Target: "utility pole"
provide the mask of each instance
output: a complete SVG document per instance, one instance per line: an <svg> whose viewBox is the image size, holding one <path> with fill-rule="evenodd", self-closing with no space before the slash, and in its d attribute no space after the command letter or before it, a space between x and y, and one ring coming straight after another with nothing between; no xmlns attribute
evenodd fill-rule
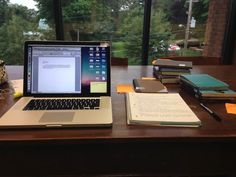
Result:
<svg viewBox="0 0 236 177"><path fill-rule="evenodd" d="M190 29L190 24L192 12L193 0L189 0L189 5L188 16L186 28L185 34L184 49L187 49L189 35Z"/></svg>

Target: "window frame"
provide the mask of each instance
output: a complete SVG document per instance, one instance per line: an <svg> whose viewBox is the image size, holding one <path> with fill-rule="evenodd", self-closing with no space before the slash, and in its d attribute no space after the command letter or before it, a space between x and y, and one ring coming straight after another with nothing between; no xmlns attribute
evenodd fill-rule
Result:
<svg viewBox="0 0 236 177"><path fill-rule="evenodd" d="M236 3L234 0L230 0L229 3L229 7L228 22L226 26L225 34L224 39L222 50L222 63L225 64L231 64L233 59L233 53L234 45L235 41L231 39L235 39L235 35L234 31L236 30L236 22L234 22L234 21L236 14ZM141 64L144 65L148 65L149 42L150 26L151 14L152 0L144 0L144 11L143 26L142 47L142 51ZM62 5L61 0L53 0L54 12L55 24L56 36L56 40L64 40L63 15L62 17Z"/></svg>

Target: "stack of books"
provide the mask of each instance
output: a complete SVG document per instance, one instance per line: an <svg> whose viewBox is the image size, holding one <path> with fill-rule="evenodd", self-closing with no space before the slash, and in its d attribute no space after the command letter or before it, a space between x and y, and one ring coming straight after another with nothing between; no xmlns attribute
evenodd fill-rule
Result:
<svg viewBox="0 0 236 177"><path fill-rule="evenodd" d="M180 79L180 75L185 74L191 74L190 68L191 70L192 66L192 62L186 61L178 61L167 59L158 59L153 62L153 75L163 83L179 83Z"/></svg>
<svg viewBox="0 0 236 177"><path fill-rule="evenodd" d="M207 74L193 74L191 75L182 75L180 76L181 86L182 89L194 94L194 96L202 100L229 100L236 99L236 92L230 89L228 84L213 77Z"/></svg>

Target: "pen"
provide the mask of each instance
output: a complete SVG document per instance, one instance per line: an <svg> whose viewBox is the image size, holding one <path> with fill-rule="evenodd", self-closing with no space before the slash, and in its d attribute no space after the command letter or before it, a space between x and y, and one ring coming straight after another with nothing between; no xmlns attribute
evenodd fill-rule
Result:
<svg viewBox="0 0 236 177"><path fill-rule="evenodd" d="M218 116L220 115L217 114L209 108L202 103L199 104L209 113L213 116L215 120L219 121L223 120Z"/></svg>

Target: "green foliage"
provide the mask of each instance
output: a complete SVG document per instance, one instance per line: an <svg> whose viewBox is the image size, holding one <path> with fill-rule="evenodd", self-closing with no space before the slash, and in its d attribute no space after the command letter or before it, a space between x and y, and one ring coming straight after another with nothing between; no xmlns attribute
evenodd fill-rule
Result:
<svg viewBox="0 0 236 177"><path fill-rule="evenodd" d="M127 56L124 51L125 51L125 49L126 47L124 42L120 41L121 42L112 42L112 55L118 57L124 58L127 57Z"/></svg>
<svg viewBox="0 0 236 177"><path fill-rule="evenodd" d="M65 6L64 6L63 10L63 14L65 22L70 21L68 22L79 21L83 21L90 20L91 13L92 11L92 7L93 1L91 0L75 0L73 1Z"/></svg>
<svg viewBox="0 0 236 177"><path fill-rule="evenodd" d="M67 40L77 40L77 35L79 31L80 40L113 40L113 54L117 56L129 58L129 64L141 64L141 57L142 45L144 0L62 0L62 5L65 35ZM25 40L29 39L33 40L37 39L44 40L55 39L55 32L53 0L33 0L37 3L38 11L30 10L23 6L9 4L9 0L0 0L0 57L4 59L9 64L22 64L23 60L23 44ZM174 0L152 0L152 11L151 18L149 60L153 57L160 57L167 54L168 43L173 42L175 35L173 35L172 26L169 22L176 24L186 22L186 12L188 5L185 0L178 1ZM209 3L209 0L201 0L197 3L193 4L193 16L197 19L197 23L205 23L206 21ZM38 29L38 23L39 19L45 19L51 29ZM204 38L201 31L201 36L197 36L198 32L195 35L196 28L191 35L200 39ZM188 51L180 51L176 53L195 55Z"/></svg>
<svg viewBox="0 0 236 177"><path fill-rule="evenodd" d="M24 36L24 32L32 31L36 31L36 27L35 23L34 14L31 10L29 12L27 8L17 5L13 5L8 7L8 15L9 17L5 22L0 28L0 57L4 59L5 60L7 64L23 64L23 45L25 40L29 39L26 34Z"/></svg>
<svg viewBox="0 0 236 177"><path fill-rule="evenodd" d="M178 1L170 0L153 0L153 8L156 9L162 9L166 15L167 19L174 23L186 23L187 17L186 11L188 11L189 1L190 0L182 0ZM197 2L193 3L192 15L194 16L198 23L205 23L207 19L208 13L209 4L209 0L200 0Z"/></svg>
<svg viewBox="0 0 236 177"><path fill-rule="evenodd" d="M9 2L9 0L0 0L0 25L1 27L4 23L7 17L7 6Z"/></svg>
<svg viewBox="0 0 236 177"><path fill-rule="evenodd" d="M153 0L152 4L152 8L154 12L155 11L159 9L160 9L166 14L166 18L169 20L171 16L172 15L170 10L173 5L175 2L176 1L170 0Z"/></svg>
<svg viewBox="0 0 236 177"><path fill-rule="evenodd" d="M16 16L13 16L8 25L5 25L1 28L0 33L5 33L5 35L0 35L2 39L0 40L5 42L4 43L4 44L0 46L1 54L2 55L1 57L5 60L7 64L22 64L23 58L23 49L24 37L22 32L25 25L25 20L20 17Z"/></svg>
<svg viewBox="0 0 236 177"><path fill-rule="evenodd" d="M37 2L37 6L39 10L37 11L39 12L38 16L39 20L40 18L42 19L46 19L46 20L50 27L53 27L54 23L54 17L53 4L53 0L35 0L33 1Z"/></svg>
<svg viewBox="0 0 236 177"><path fill-rule="evenodd" d="M193 11L192 16L193 16L197 19L198 23L206 23L207 18L208 16L209 0L202 0L196 3L194 3L193 7Z"/></svg>
<svg viewBox="0 0 236 177"><path fill-rule="evenodd" d="M122 27L121 26L122 33L126 34L124 38L126 49L125 47L125 52L128 57L129 55L129 64L141 64L142 39L143 25L143 12L140 7L136 7L138 8L132 10L127 14ZM150 60L155 56L159 56L165 54L167 49L167 45L166 47L167 42L171 39L171 27L169 22L167 21L165 13L160 9L156 9L158 10L153 10L151 16L152 17L150 29L150 39L149 43L150 45L150 49L149 53L150 53ZM153 49L154 47L156 51L154 54ZM163 46L163 42L164 44L166 46Z"/></svg>
<svg viewBox="0 0 236 177"><path fill-rule="evenodd" d="M90 18L91 19L84 23L84 29L86 29L85 32L88 32L96 34L101 34L101 36L100 40L104 37L103 34L110 35L111 32L114 31L114 22L110 14L111 14L111 8L101 2L102 3L98 3L97 0L93 0L91 5L90 9L92 9L90 17ZM104 39L108 39L107 37Z"/></svg>
<svg viewBox="0 0 236 177"><path fill-rule="evenodd" d="M36 22L35 19L37 15L36 11L35 11L31 9L31 10L24 6L19 5L15 4L10 4L8 7L8 16L10 20L13 15L20 17L23 19L24 19L29 22Z"/></svg>
<svg viewBox="0 0 236 177"><path fill-rule="evenodd" d="M161 57L166 55L167 53L168 45L168 41L172 39L173 37L171 31L171 25L169 21L168 23L165 13L160 9L157 10L153 12L152 10L152 16L150 32L150 39L149 43L150 47L149 56L149 64L153 57Z"/></svg>
<svg viewBox="0 0 236 177"><path fill-rule="evenodd" d="M137 6L137 7L130 10L129 11L126 15L126 17L123 22L121 28L121 33L125 34L124 38L123 39L125 43L126 48L125 49L125 53L129 58L129 64L141 64L141 54L142 40L143 20L143 13L142 6Z"/></svg>

